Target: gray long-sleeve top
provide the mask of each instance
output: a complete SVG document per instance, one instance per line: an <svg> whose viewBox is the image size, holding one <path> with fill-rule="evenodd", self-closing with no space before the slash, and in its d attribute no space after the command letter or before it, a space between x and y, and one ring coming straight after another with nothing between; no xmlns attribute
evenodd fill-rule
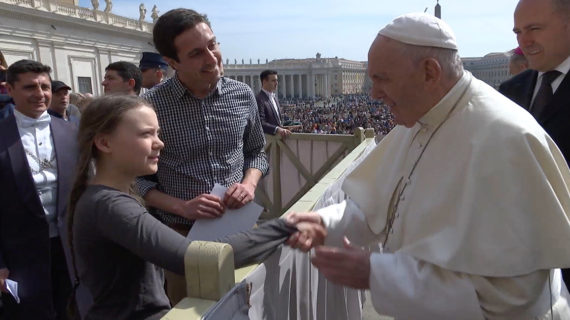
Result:
<svg viewBox="0 0 570 320"><path fill-rule="evenodd" d="M100 185L90 185L77 203L73 228L73 238L77 269L80 280L90 291L93 296L94 302L85 319L160 319L170 308L169 301L164 291L164 279L161 267L180 274L184 274L184 255L190 241L152 217L136 199L120 191ZM234 248L234 258L236 267L263 260L296 229L286 225L282 219L276 219L261 225L255 229L218 240L229 244Z"/></svg>

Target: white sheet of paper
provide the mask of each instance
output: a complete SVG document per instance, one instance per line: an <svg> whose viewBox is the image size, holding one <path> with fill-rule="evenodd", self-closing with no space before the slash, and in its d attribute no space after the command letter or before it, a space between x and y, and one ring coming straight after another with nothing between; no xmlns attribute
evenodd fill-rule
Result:
<svg viewBox="0 0 570 320"><path fill-rule="evenodd" d="M6 279L6 283L8 292L12 295L17 303L20 303L20 299L18 295L18 283L15 281L8 279Z"/></svg>
<svg viewBox="0 0 570 320"><path fill-rule="evenodd" d="M264 209L253 201L238 209L227 209L221 217L216 219L204 219L196 220L187 236L190 240L195 240L210 241L222 238L222 237L251 229ZM215 184L210 194L223 198L227 188L219 184Z"/></svg>

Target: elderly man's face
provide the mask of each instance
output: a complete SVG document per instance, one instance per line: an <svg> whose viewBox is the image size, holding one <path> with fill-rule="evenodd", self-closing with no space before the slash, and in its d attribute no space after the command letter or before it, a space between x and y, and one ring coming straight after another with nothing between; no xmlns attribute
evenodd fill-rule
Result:
<svg viewBox="0 0 570 320"><path fill-rule="evenodd" d="M372 81L372 88L370 94L373 99L382 100L390 109L396 123L408 127L412 127L421 117L425 112L424 100L422 94L423 91L422 74L410 59L402 54L401 43L382 36L378 36L371 46L368 55L368 74Z"/></svg>
<svg viewBox="0 0 570 320"><path fill-rule="evenodd" d="M553 69L557 66L570 55L570 24L568 16L556 11L551 0L521 0L517 6L514 16L515 25L513 30L517 36L517 40L529 63L529 68L545 72Z"/></svg>

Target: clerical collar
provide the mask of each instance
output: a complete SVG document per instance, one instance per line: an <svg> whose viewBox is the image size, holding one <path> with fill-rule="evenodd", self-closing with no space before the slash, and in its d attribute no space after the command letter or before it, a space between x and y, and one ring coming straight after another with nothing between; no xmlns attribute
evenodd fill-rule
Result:
<svg viewBox="0 0 570 320"><path fill-rule="evenodd" d="M462 96L472 77L470 73L464 71L463 75L446 95L433 107L423 116L417 122L423 127L427 126L430 127L437 127L441 122L445 120L448 114L457 102Z"/></svg>
<svg viewBox="0 0 570 320"><path fill-rule="evenodd" d="M263 87L261 90L266 93L269 97L272 97L276 94L273 92L269 92L271 91L265 90Z"/></svg>
<svg viewBox="0 0 570 320"><path fill-rule="evenodd" d="M35 126L40 127L46 126L50 124L51 118L47 111L45 111L37 118L32 118L27 116L20 112L16 109L14 109L14 114L17 124L19 128L27 128Z"/></svg>

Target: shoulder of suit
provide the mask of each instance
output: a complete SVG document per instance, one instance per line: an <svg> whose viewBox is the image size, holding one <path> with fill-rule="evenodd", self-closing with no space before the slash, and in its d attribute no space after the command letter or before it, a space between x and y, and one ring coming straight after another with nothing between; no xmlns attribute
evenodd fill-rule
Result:
<svg viewBox="0 0 570 320"><path fill-rule="evenodd" d="M516 84L525 83L529 81L534 81L534 79L537 75L538 73L537 71L528 69L524 71L501 83L500 88L504 89L512 86Z"/></svg>
<svg viewBox="0 0 570 320"><path fill-rule="evenodd" d="M262 90L261 90L257 93L256 97L263 98L269 98L269 96Z"/></svg>

